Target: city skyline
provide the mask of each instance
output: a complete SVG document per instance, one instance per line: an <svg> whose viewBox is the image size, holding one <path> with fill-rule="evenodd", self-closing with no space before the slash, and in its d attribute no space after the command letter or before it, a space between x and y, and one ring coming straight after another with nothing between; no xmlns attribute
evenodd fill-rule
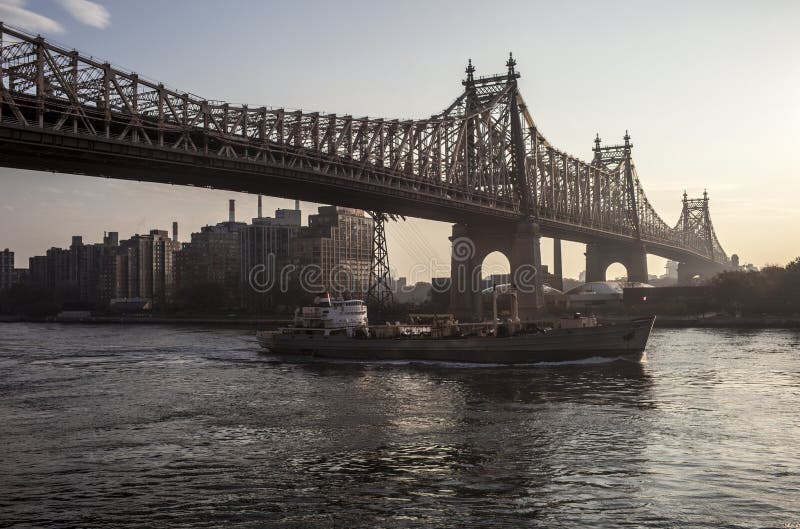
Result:
<svg viewBox="0 0 800 529"><path fill-rule="evenodd" d="M162 226L145 227L132 233L121 232L110 226L104 226L101 235L90 232L74 233L65 241L53 245L42 247L26 258L20 257L12 248L4 248L15 256L13 269L26 271L30 260L44 256L50 249L67 250L77 240L86 245L103 244L111 237L118 241L143 236L157 232L168 234L169 239L177 243L176 252L180 254L187 254L186 250L180 252L180 245L191 247L197 236L216 231L217 228L235 225L237 229L250 229L262 226L295 226L299 228L309 228L308 217L320 215L319 209L330 206L318 205L303 214L300 201L296 201L293 208L275 208L274 213L275 217L270 217L268 212L263 211L263 196L261 211L257 207L252 217L249 211L241 212L234 199L227 200L228 212L228 219L199 226L182 226L178 221L173 221L168 229ZM440 255L422 239L418 229L414 228L411 232L402 236L402 250L409 254L417 256L418 263L426 266L414 266L410 274L403 273L393 265L390 269L392 281L400 280L412 286L417 283L430 284L432 279L445 279L449 274L449 263L447 258ZM501 262L487 260L483 268L481 276L485 281L496 276L508 277L507 267ZM663 277L662 270L651 270L650 275L654 277ZM286 224L285 216L296 212L298 216ZM578 278L564 277L582 281L586 271L581 271ZM677 273L677 262L667 261L672 264L673 272ZM549 274L549 265L544 264L545 275ZM213 273L214 269L208 268L207 273ZM363 212L363 216L369 218L369 213ZM616 276L608 276L612 281Z"/></svg>
<svg viewBox="0 0 800 529"><path fill-rule="evenodd" d="M90 53L99 51L147 76L216 98L363 115L424 116L441 109L457 95L466 57L472 57L480 75L502 71L506 50L513 49L523 76L519 82L538 124L552 141L587 160L595 131L612 144L630 128L638 170L651 202L669 224L678 219L682 190L696 196L709 189L718 234L729 253L739 253L743 262L784 264L796 256L800 235L787 229L781 246L770 239L771 226L800 221L791 198L798 185L793 177L799 167L789 148L798 141L797 119L800 109L789 88L800 72L794 62L783 57L799 38L788 30L796 6L775 2L769 11L742 4L705 3L685 18L679 6L642 9L631 3L624 19L633 35L599 35L577 6L547 11L520 6L519 13L528 14L541 39L560 44L545 55L534 46L535 39L512 31L495 36L478 54L461 40L456 24L466 15L431 7L429 25L438 21L453 40L410 61L381 43L371 50L360 49L356 38L342 36L333 47L308 54L314 42L283 50L279 57L261 56L269 68L241 67L256 63L253 49L234 50L225 42L197 43L221 74L204 76L197 55L179 48L168 54L155 53L174 36L147 44L153 55L128 45L141 12L123 5L107 4L108 24L81 24L58 6L31 2L25 7L60 24L62 33L39 27L45 36L52 35ZM87 226L112 224L119 232L145 232L152 227L168 227L174 219L184 226L212 224L225 217L213 211L231 197L243 205L257 198L228 192L2 169L4 193L0 203L0 222L8 226L21 223L31 228L27 236L16 230L6 232L0 246L13 248L22 259L34 254L37 248L57 246L77 232L89 235ZM425 238L420 245L448 260L450 225L411 219ZM391 263L403 276L418 260L394 223L387 227ZM573 15L584 38L573 44L543 22ZM583 268L583 245L565 242L564 274L575 278ZM325 20L336 20L342 14L323 9L308 23L320 29L314 40L326 37ZM619 64L619 84L585 83L583 76L595 77ZM407 21L401 12L395 21L370 20L370 30L399 28ZM274 5L273 19L295 15L288 7ZM658 16L670 21L670 33L651 26ZM266 208L289 207L290 200L267 199ZM554 81L545 83L539 61L544 58ZM651 272L663 270L663 259L649 256ZM552 262L551 246L545 240L542 249L543 262ZM277 27L262 42L284 37L285 28ZM197 3L193 16L199 17L210 4ZM705 55L702 67L692 59L694 51ZM744 108L736 103L746 96L754 103ZM520 21L503 19L504 25L519 28ZM760 158L770 151L768 164Z"/></svg>
<svg viewBox="0 0 800 529"><path fill-rule="evenodd" d="M201 310L226 308L261 312L278 310L301 295L324 292L340 295L366 296L369 289L373 220L361 210L334 206L320 206L315 213L309 213L307 225L301 226L301 214L296 203L294 209L277 209L274 218L263 214L263 207L247 222L236 221L235 200L230 200L228 220L194 229L180 242L178 222L173 222L172 231L151 228L147 233L121 237L117 231L104 231L101 242L73 234L69 245L44 249L28 259L28 268L18 266L14 252L7 249L0 251L0 290L20 288L39 301L94 310L114 310L135 302L149 309L185 310L189 307ZM44 290L50 294L36 298Z"/></svg>

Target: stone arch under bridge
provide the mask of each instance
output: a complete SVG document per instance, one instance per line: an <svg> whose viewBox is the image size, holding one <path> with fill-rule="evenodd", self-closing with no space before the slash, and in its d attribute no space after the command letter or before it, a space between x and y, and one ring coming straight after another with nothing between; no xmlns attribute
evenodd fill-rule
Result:
<svg viewBox="0 0 800 529"><path fill-rule="evenodd" d="M542 281L541 273L540 234L538 225L533 222L524 221L516 223L505 223L488 226L480 225L454 224L451 239L451 281L450 298L451 312L460 320L481 320L483 312L481 293L481 274L484 258L494 252L499 252L506 256L510 264L511 283L517 286L520 317L524 319L534 317L538 309L543 306Z"/></svg>
<svg viewBox="0 0 800 529"><path fill-rule="evenodd" d="M607 280L606 274L607 270L612 264L619 263L625 267L628 281L645 283L648 281L647 254L645 247L641 242L620 243L616 242L593 242L586 245L586 282L601 281Z"/></svg>

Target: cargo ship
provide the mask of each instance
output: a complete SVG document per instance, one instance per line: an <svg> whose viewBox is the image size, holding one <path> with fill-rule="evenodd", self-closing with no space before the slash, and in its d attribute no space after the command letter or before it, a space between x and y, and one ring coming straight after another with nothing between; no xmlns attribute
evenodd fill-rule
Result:
<svg viewBox="0 0 800 529"><path fill-rule="evenodd" d="M480 323L459 323L450 318L433 317L428 323L369 325L366 304L361 300L335 300L325 296L316 298L313 305L297 310L293 326L271 331L259 331L256 336L260 345L271 353L282 355L299 355L317 358L371 361L388 360L430 361L487 364L532 364L546 362L572 362L592 359L641 361L655 318L651 316L608 325L599 325L595 317L576 314L570 316L524 322L517 317L516 303L512 303L512 316L504 321L497 318L495 307L492 321Z"/></svg>

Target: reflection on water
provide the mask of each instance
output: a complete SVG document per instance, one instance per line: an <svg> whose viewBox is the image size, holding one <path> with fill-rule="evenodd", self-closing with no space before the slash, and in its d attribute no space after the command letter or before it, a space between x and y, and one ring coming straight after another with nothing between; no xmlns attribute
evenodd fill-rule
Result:
<svg viewBox="0 0 800 529"><path fill-rule="evenodd" d="M392 527L649 526L653 527L792 526L800 522L800 453L796 441L800 428L796 408L800 391L799 335L790 332L658 331L652 336L647 362L516 368L448 366L437 364L323 363L292 362L259 353L251 335L242 332L152 327L10 325L0 327L0 444L0 524L112 527L194 527L228 525L263 527Z"/></svg>

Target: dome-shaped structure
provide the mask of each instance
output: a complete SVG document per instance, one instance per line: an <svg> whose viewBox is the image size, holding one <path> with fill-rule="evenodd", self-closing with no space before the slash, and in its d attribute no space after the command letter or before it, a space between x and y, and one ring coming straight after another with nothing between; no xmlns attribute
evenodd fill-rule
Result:
<svg viewBox="0 0 800 529"><path fill-rule="evenodd" d="M481 293L482 296L491 296L494 288L497 290L498 296L500 296L509 292L511 288L511 284L500 284L495 287L490 287L482 290ZM543 293L545 297L552 297L559 298L564 295L561 291L551 287L547 285L542 285L543 289Z"/></svg>
<svg viewBox="0 0 800 529"><path fill-rule="evenodd" d="M573 288L563 294L570 305L599 305L606 304L621 303L623 298L623 289L634 287L652 288L652 285L638 282L608 281L600 281L586 283Z"/></svg>
<svg viewBox="0 0 800 529"><path fill-rule="evenodd" d="M511 297L510 293L512 289L511 284L499 284L494 287L490 287L482 290L481 293L484 316L491 317L492 311L492 303L493 290L497 290L497 306L499 314L508 314L511 310ZM560 306L564 306L564 295L561 291L546 285L542 285L545 305L549 307Z"/></svg>

